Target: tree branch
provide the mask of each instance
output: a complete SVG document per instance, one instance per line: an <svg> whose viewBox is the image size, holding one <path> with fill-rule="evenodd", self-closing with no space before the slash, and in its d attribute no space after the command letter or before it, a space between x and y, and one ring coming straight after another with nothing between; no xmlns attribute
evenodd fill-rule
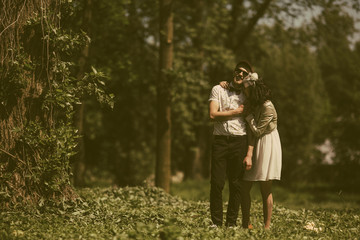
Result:
<svg viewBox="0 0 360 240"><path fill-rule="evenodd" d="M24 164L26 163L20 159L19 158L4 150L0 148L0 151L4 153L17 160Z"/></svg>
<svg viewBox="0 0 360 240"><path fill-rule="evenodd" d="M15 21L10 24L3 29L0 33L0 36L9 28L13 25L18 21L22 11L23 11L24 8L26 3L26 0L25 0L23 5L19 13L18 14L18 15Z"/></svg>
<svg viewBox="0 0 360 240"><path fill-rule="evenodd" d="M260 18L263 17L267 9L269 8L270 4L273 0L265 0L261 5L255 15L249 20L248 25L243 29L245 30L241 31L237 38L238 40L235 50L236 51L240 49L245 41L249 36L253 30L257 23Z"/></svg>

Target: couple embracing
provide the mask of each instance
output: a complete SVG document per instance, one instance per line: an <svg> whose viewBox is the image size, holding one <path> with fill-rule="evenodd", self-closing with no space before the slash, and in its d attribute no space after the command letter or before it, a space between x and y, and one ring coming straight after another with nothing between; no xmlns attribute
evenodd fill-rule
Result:
<svg viewBox="0 0 360 240"><path fill-rule="evenodd" d="M272 190L272 180L280 180L282 159L282 155L279 135L277 129L277 114L271 99L271 91L253 70L252 66L246 61L241 61L235 67L232 81L228 83L224 81L213 87L210 97L210 117L214 124L211 170L210 209L212 222L215 228L223 225L223 213L222 192L227 175L229 183L229 199L225 224L228 228L236 225L240 204L242 215L242 228L253 229L250 221L250 211L251 203L250 192L253 182L259 182L263 201L264 226L267 230L270 226L273 205Z"/></svg>

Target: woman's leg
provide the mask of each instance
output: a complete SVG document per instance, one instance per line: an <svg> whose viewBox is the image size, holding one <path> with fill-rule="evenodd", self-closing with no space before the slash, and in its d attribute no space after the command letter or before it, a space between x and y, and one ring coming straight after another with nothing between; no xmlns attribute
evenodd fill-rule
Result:
<svg viewBox="0 0 360 240"><path fill-rule="evenodd" d="M272 187L272 181L263 181L265 182L260 182L260 188L262 196L263 203L263 207L264 219L265 229L269 229L271 221L272 211L273 206Z"/></svg>

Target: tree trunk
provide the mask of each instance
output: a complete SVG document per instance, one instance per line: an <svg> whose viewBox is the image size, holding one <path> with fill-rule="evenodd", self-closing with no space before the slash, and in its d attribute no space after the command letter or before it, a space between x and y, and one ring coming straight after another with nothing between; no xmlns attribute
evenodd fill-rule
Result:
<svg viewBox="0 0 360 240"><path fill-rule="evenodd" d="M80 138L78 138L77 153L74 157L74 185L78 187L84 185L84 175L86 167L85 160L85 149L83 135L84 137L84 127L83 129L84 121L84 103L82 100L82 104L77 107L75 115L75 124L77 129L80 136Z"/></svg>
<svg viewBox="0 0 360 240"><path fill-rule="evenodd" d="M242 9L243 9L243 0L234 0L232 1L231 18L231 24L229 24L228 28L228 32L227 37L228 35L227 44L228 48L233 50L236 44L238 31L239 28L238 23L239 19L238 19Z"/></svg>
<svg viewBox="0 0 360 240"><path fill-rule="evenodd" d="M173 63L173 14L172 12L173 0L160 0L160 29L159 36L160 34L159 67L159 76L157 86L157 145L156 168L156 176L155 183L157 187L161 187L168 193L170 189L171 163L171 87L171 80L169 74L167 74L167 70L171 70Z"/></svg>
<svg viewBox="0 0 360 240"><path fill-rule="evenodd" d="M74 199L76 195L69 183L69 161L68 157L57 158L60 152L66 148L51 140L52 134L59 134L57 121L63 120L68 121L65 117L56 119L60 111L54 107L55 104L44 104L45 96L53 94L53 81L55 77L51 70L55 63L61 60L59 52L51 49L55 49L50 40L44 36L55 33L51 30L60 28L60 3L48 0L38 1L4 0L0 4L0 114L0 191L4 193L0 197L0 208L22 203L27 204L35 204L42 199L62 199L67 200ZM38 28L43 22L46 18L46 28ZM62 36L56 32L55 37ZM65 131L73 129L66 127Z"/></svg>
<svg viewBox="0 0 360 240"><path fill-rule="evenodd" d="M190 3L189 7L197 9L192 16L191 16L194 22L194 26L198 26L196 29L197 34L192 40L195 48L197 52L198 59L193 62L193 67L199 71L199 72L203 72L203 68L204 48L203 50L204 35L203 37L204 28L202 23L204 15L204 0L199 0ZM199 176L199 172L201 172L201 154L200 156L201 149L197 141L191 147L189 146L184 157L184 179L197 179L201 178L201 173ZM199 140L200 135L199 134L199 130L202 126L197 126L193 128L196 133L196 139Z"/></svg>
<svg viewBox="0 0 360 240"><path fill-rule="evenodd" d="M81 105L77 107L75 115L75 124L78 130L80 137L78 140L78 153L74 157L74 186L84 186L84 176L86 167L85 158L84 130L84 119L85 99L82 99ZM77 77L78 81L82 81L88 64L88 62L90 43L87 43L84 47L81 55L79 61L79 69ZM90 32L91 14L92 16L91 8L92 0L86 0L84 9L82 26L82 30L86 32L89 36Z"/></svg>

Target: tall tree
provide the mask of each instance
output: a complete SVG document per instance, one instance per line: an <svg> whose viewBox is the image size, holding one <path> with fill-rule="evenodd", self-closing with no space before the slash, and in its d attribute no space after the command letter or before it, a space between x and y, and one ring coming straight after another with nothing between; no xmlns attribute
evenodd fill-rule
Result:
<svg viewBox="0 0 360 240"><path fill-rule="evenodd" d="M81 98L81 104L76 107L75 118L75 124L77 128L78 132L80 136L78 139L77 154L73 157L75 158L74 171L74 182L75 186L80 186L84 185L84 177L86 164L85 163L85 159L84 126L84 120L85 100ZM77 80L80 81L83 79L89 64L88 61L90 45L90 41L87 41L82 50L79 61L79 68L77 76ZM86 0L83 12L82 21L82 30L90 37L90 27L92 11L91 7L92 3L92 0ZM85 96L82 97L85 98Z"/></svg>
<svg viewBox="0 0 360 240"><path fill-rule="evenodd" d="M340 5L329 2L323 9L322 14L315 19L316 30L314 36L316 45L319 64L321 68L321 73L324 80L326 89L331 99L331 107L332 115L330 121L330 130L328 136L335 148L336 157L334 159L336 163L345 164L359 164L360 153L359 148L360 142L358 136L360 129L358 124L360 116L360 112L357 107L360 103L358 95L360 88L360 71L358 67L359 58L356 54L356 47L354 52L351 48L351 43L349 40L353 35L355 31L354 20Z"/></svg>
<svg viewBox="0 0 360 240"><path fill-rule="evenodd" d="M173 67L173 0L160 0L160 30L159 67L159 76L157 86L157 145L156 168L156 186L163 188L166 192L170 192L171 160L171 76L170 72Z"/></svg>
<svg viewBox="0 0 360 240"><path fill-rule="evenodd" d="M74 103L77 99L76 94L77 90L73 82L70 67L72 65L71 56L76 55L77 47L82 44L81 35L71 34L60 28L61 7L66 8L70 6L65 3L61 6L60 2L42 1L2 1L0 5L0 45L1 52L0 79L0 127L1 131L0 146L1 151L0 176L0 191L7 194L0 196L0 204L20 202L36 202L41 199L52 199L58 197L65 199L75 196L70 184L69 178L70 174L69 159L74 150L76 134L71 122Z"/></svg>

